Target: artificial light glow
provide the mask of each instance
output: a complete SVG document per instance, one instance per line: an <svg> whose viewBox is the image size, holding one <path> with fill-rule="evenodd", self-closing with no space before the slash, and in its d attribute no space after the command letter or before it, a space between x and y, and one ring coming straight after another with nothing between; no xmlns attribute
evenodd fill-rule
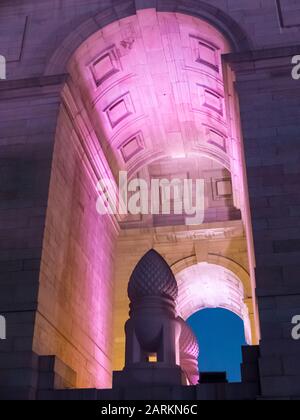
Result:
<svg viewBox="0 0 300 420"><path fill-rule="evenodd" d="M186 157L186 154L182 153L184 154L174 154L172 155L172 159L186 159L187 155Z"/></svg>
<svg viewBox="0 0 300 420"><path fill-rule="evenodd" d="M158 361L158 359L157 354L152 354L148 356L148 362L151 363L157 363Z"/></svg>
<svg viewBox="0 0 300 420"><path fill-rule="evenodd" d="M251 341L251 331L248 308L244 302L245 297L243 284L234 273L223 267L212 264L200 263L187 268L177 274L176 278L178 283L179 291L177 305L177 310L179 315L186 320L192 315L200 310L210 308L223 308L235 313L244 321L246 338L249 344Z"/></svg>

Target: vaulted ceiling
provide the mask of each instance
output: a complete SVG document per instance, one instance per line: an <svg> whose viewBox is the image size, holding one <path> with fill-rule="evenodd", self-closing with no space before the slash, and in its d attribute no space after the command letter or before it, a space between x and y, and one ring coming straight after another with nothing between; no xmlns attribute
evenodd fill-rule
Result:
<svg viewBox="0 0 300 420"><path fill-rule="evenodd" d="M72 77L80 87L81 95L96 129L99 139L109 161L118 163L118 169L125 169L132 173L150 162L166 156L180 157L199 152L213 156L228 167L230 150L229 137L229 127L226 110L221 55L229 51L229 47L223 36L206 22L182 14L162 13L149 9L110 25L94 35L79 48L71 62L69 68Z"/></svg>
<svg viewBox="0 0 300 420"><path fill-rule="evenodd" d="M224 180L226 185L232 174L233 181L232 190L236 202L236 180L240 178L237 174L240 164L236 146L237 142L232 108L228 99L228 92L224 85L224 74L221 55L230 51L229 45L222 34L206 22L186 15L170 13L159 13L152 9L148 9L112 24L95 34L82 44L68 65L75 96L85 109L95 131L102 151L116 180L121 169L127 171L130 177L137 175L150 180L153 165L167 165L169 178L178 176L178 159L185 164L185 172L189 172L189 162L205 157L213 160L215 167L223 176L216 176L216 182Z"/></svg>

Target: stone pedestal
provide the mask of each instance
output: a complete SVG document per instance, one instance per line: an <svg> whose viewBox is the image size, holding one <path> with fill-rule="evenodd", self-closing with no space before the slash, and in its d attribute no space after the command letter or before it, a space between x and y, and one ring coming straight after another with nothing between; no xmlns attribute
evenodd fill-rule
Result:
<svg viewBox="0 0 300 420"><path fill-rule="evenodd" d="M151 384L155 384L157 386L171 386L182 385L182 377L183 373L180 367L169 366L169 367L164 364L156 363L149 367L149 363L145 363L138 366L127 367L122 371L118 372L114 372L113 379L113 388L125 388L129 386L136 386L140 385L143 386Z"/></svg>

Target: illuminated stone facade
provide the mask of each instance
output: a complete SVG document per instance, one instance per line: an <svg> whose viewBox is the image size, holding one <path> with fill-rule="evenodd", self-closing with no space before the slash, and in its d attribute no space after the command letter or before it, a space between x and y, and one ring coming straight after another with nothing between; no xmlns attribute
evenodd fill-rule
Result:
<svg viewBox="0 0 300 420"><path fill-rule="evenodd" d="M72 397L70 393L51 392L53 388L111 388L113 370L123 369L125 343L124 324L128 317L127 284L134 267L146 252L153 248L165 258L178 281L180 317L185 318L204 307L225 307L243 318L248 344L258 345L244 351L243 384L238 388L228 385L223 395L228 399L300 397L299 342L291 339L292 317L300 314L299 275L300 236L299 225L299 121L300 82L291 78L291 57L299 53L300 11L292 0L269 1L129 0L88 2L81 0L15 2L4 0L0 4L1 16L0 55L6 58L7 80L0 80L0 156L1 160L0 203L1 238L0 253L0 312L7 320L7 340L0 340L0 395L11 398ZM119 171L127 171L129 179L203 179L205 188L204 224L190 226L186 217L175 215L131 215L99 216L96 207L99 196L98 181L104 177L112 190L116 190ZM199 384L188 391L196 399L218 399ZM191 296L196 282L207 285L215 294ZM89 391L89 399L96 398L97 391Z"/></svg>

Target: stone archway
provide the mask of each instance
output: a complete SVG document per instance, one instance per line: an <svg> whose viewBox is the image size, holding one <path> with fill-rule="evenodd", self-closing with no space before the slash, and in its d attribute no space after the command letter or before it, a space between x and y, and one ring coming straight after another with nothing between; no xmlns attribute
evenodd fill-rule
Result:
<svg viewBox="0 0 300 420"><path fill-rule="evenodd" d="M233 272L221 266L203 262L188 267L177 273L176 277L179 292L177 302L177 310L179 315L185 320L200 310L211 308L219 308L226 309L234 313L241 318L244 324L245 334L246 340L249 345L252 344L252 338L254 335L251 330L251 325L248 307L246 303L246 295L243 283Z"/></svg>
<svg viewBox="0 0 300 420"><path fill-rule="evenodd" d="M245 291L245 298L251 297L251 281L249 272L240 264L233 260L222 255L212 254L214 253L208 253L206 257L202 259L194 255L183 259L179 261L172 265L172 270L176 277L182 271L199 263L204 263L212 265L216 265L221 267L226 270L231 271L242 283L243 287Z"/></svg>
<svg viewBox="0 0 300 420"><path fill-rule="evenodd" d="M68 63L75 52L82 44L86 40L95 33L105 27L121 19L134 15L140 10L151 8L159 12L183 13L204 20L208 22L222 33L229 41L234 52L251 51L251 46L250 41L245 33L238 23L228 15L221 10L205 1L197 0L182 0L179 2L175 0L170 0L166 3L165 0L149 0L146 5L142 0L132 0L127 2L125 8L122 1L115 2L114 6L108 7L79 25L77 29L68 35L64 41L52 54L45 69L45 75L61 74L66 73Z"/></svg>
<svg viewBox="0 0 300 420"><path fill-rule="evenodd" d="M126 289L130 271L138 260L141 252L154 246L158 232L150 219L128 221L130 227L121 225L119 215L99 217L95 207L99 194L96 183L102 178L108 178L114 192L118 170L125 170L132 174L140 169L150 179L151 175L162 174L166 167L171 167L170 176L188 177L189 168L179 169L190 160L201 166L200 157L205 156L210 187L210 201L214 202L214 214L222 214L203 227L198 226L192 236L187 231L187 239L193 251L204 229L209 235L223 235L227 243L225 253L229 255L236 238L242 243L241 261L247 269L248 261L241 213L243 192L242 177L241 146L232 106L228 103L229 97L223 71L230 79L230 90L233 86L227 67L223 67L222 55L244 45L244 37L237 38L235 48L224 35L229 29L221 31L206 21L194 17L199 12L178 8L176 12L158 12L154 9L144 10L129 16L123 19L101 15L87 23L70 36L50 61L46 74L52 74L55 69L68 70L69 77L62 93L63 104L58 122L40 281L39 306L35 329L34 350L39 354L55 354L76 372L78 387L109 387L111 379L113 342L118 345L116 368L122 368L124 328L128 310ZM116 248L122 240L122 233L129 238L141 238L143 229L148 229L151 245L148 241L130 255L128 243L120 260ZM170 237L182 234L186 226L182 226L176 234L172 221L168 220L160 233ZM171 246L170 242L156 241L171 266L174 262ZM203 11L211 16L210 21L215 21L215 9L203 7ZM232 218L227 208L228 201L231 209L238 210ZM159 163L160 169L152 168L153 163ZM180 258L186 257L185 252L179 251ZM114 280L113 272L121 269ZM56 242L61 242L59 254ZM49 261L56 261L49 269ZM115 315L115 328L111 327Z"/></svg>

